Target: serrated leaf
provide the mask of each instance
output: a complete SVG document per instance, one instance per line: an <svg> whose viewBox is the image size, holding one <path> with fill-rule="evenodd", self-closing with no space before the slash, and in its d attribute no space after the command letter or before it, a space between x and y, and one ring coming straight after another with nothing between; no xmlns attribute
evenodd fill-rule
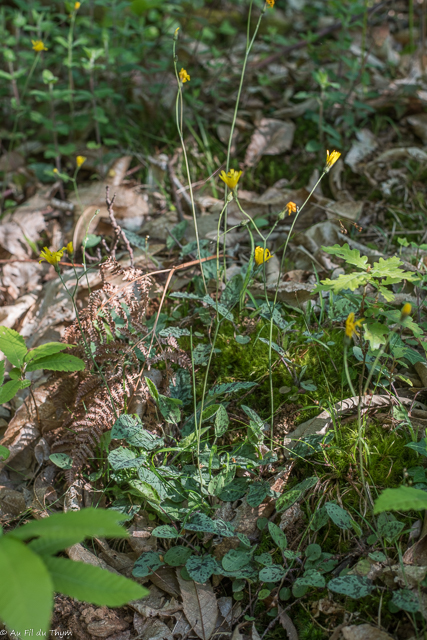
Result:
<svg viewBox="0 0 427 640"><path fill-rule="evenodd" d="M25 356L27 352L27 348L24 340L18 332L12 329L0 325L0 351L2 351L10 362L16 367L21 368L24 362Z"/></svg>
<svg viewBox="0 0 427 640"><path fill-rule="evenodd" d="M349 575L341 577L335 578L328 583L327 588L335 593L348 596L354 599L358 599L366 596L370 594L374 588L371 581L364 577L353 575Z"/></svg>
<svg viewBox="0 0 427 640"><path fill-rule="evenodd" d="M189 575L196 583L205 584L212 574L218 571L218 564L214 557L210 555L198 556L192 555L187 561L185 565Z"/></svg>
<svg viewBox="0 0 427 640"><path fill-rule="evenodd" d="M130 601L149 595L149 590L123 576L112 573L104 569L81 562L75 562L66 558L45 557L44 561L51 575L55 591L62 593L76 599L102 606L116 607L126 604Z"/></svg>
<svg viewBox="0 0 427 640"><path fill-rule="evenodd" d="M27 372L33 371L41 369L56 371L63 371L72 372L84 370L85 366L84 361L70 354L56 353L40 358L31 360L26 369Z"/></svg>
<svg viewBox="0 0 427 640"><path fill-rule="evenodd" d="M271 565L260 570L259 575L259 580L265 582L279 582L284 576L285 578L286 573L284 569L281 565Z"/></svg>
<svg viewBox="0 0 427 640"><path fill-rule="evenodd" d="M388 285L398 283L404 280L412 281L420 277L415 272L405 271L399 266L403 264L397 255L386 259L379 258L379 261L374 263L371 272L372 277L385 278L381 281L383 285Z"/></svg>
<svg viewBox="0 0 427 640"><path fill-rule="evenodd" d="M214 422L215 430L215 436L218 437L222 436L227 430L229 425L229 420L227 412L224 406L220 405L215 417L215 424Z"/></svg>
<svg viewBox="0 0 427 640"><path fill-rule="evenodd" d="M223 568L227 571L237 571L241 569L248 564L251 560L251 554L245 551L237 549L230 549L224 556L222 559L222 564Z"/></svg>
<svg viewBox="0 0 427 640"><path fill-rule="evenodd" d="M356 249L350 249L350 248L347 242L342 246L337 244L333 246L327 247L322 246L321 249L329 254L337 256L342 259L347 263L358 267L363 270L366 270L368 266L368 258L365 256L360 256L360 251Z"/></svg>
<svg viewBox="0 0 427 640"><path fill-rule="evenodd" d="M191 548L179 545L175 545L169 549L166 553L164 557L165 562L170 566L176 567L178 566L185 565L187 561L191 556L193 552Z"/></svg>
<svg viewBox="0 0 427 640"><path fill-rule="evenodd" d="M413 510L417 511L427 509L427 494L425 491L409 487L402 486L395 489L387 489L375 500L374 507L374 514L380 513L386 511L404 511Z"/></svg>
<svg viewBox="0 0 427 640"><path fill-rule="evenodd" d="M312 293L315 294L324 291L331 291L336 294L338 294L342 291L348 289L352 291L367 283L369 279L369 275L365 273L352 272L352 273L340 275L337 279L333 280L329 279L322 280L320 285L318 284Z"/></svg>
<svg viewBox="0 0 427 640"><path fill-rule="evenodd" d="M132 571L132 575L136 577L144 577L149 575L160 567L164 565L164 561L160 559L160 554L154 551L150 551L142 554L137 560Z"/></svg>
<svg viewBox="0 0 427 640"><path fill-rule="evenodd" d="M338 505L331 502L327 502L324 506L328 515L335 524L340 528L345 530L351 528L351 518L347 511L343 509Z"/></svg>
<svg viewBox="0 0 427 640"><path fill-rule="evenodd" d="M275 543L279 548L279 549L283 550L287 548L287 539L285 533L277 525L272 522L268 522L268 527L270 535Z"/></svg>
<svg viewBox="0 0 427 640"><path fill-rule="evenodd" d="M58 467L62 469L71 469L73 465L73 461L72 457L64 453L55 453L48 456L50 461Z"/></svg>
<svg viewBox="0 0 427 640"><path fill-rule="evenodd" d="M53 602L54 588L52 579L44 562L38 555L21 542L7 535L2 535L0 539L0 574L2 578L0 582L0 618L17 635L24 637L26 629L37 628L47 633Z"/></svg>
<svg viewBox="0 0 427 640"><path fill-rule="evenodd" d="M25 358L25 362L29 362L35 359L39 359L46 356L57 353L69 348L73 348L73 345L66 344L57 342L50 342L39 346L31 350L26 354Z"/></svg>
<svg viewBox="0 0 427 640"><path fill-rule="evenodd" d="M3 385L0 389L0 404L4 404L13 398L19 390L23 389L31 385L31 380L11 380Z"/></svg>

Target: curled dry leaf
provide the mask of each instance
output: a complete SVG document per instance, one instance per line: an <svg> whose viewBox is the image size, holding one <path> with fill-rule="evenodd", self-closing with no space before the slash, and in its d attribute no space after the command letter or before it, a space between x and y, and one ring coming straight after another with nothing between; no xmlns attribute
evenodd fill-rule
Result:
<svg viewBox="0 0 427 640"><path fill-rule="evenodd" d="M291 121L285 121L263 118L253 135L245 157L245 165L250 166L255 166L263 155L277 155L285 152L291 150L295 131L295 124Z"/></svg>

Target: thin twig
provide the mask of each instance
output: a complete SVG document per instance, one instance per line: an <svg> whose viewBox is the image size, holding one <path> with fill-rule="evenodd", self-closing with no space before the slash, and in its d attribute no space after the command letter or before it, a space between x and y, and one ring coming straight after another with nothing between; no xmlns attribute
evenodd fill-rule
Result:
<svg viewBox="0 0 427 640"><path fill-rule="evenodd" d="M115 199L115 193L110 200L109 193L109 186L106 187L106 202L108 213L109 213L110 221L115 233L115 238L111 250L111 254L115 259L115 253L120 236L122 237L130 257L130 264L133 269L134 265L134 256L133 251L127 238L123 230L117 222L114 215L113 207Z"/></svg>

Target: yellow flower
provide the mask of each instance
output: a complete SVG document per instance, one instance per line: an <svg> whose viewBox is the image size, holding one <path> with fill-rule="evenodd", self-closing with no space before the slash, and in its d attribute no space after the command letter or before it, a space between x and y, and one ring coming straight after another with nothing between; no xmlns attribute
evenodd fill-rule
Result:
<svg viewBox="0 0 427 640"><path fill-rule="evenodd" d="M274 7L275 1L276 0L266 0L267 4L271 7Z"/></svg>
<svg viewBox="0 0 427 640"><path fill-rule="evenodd" d="M66 248L67 252L69 255L73 254L74 249L73 248L73 242L71 241L67 244Z"/></svg>
<svg viewBox="0 0 427 640"><path fill-rule="evenodd" d="M402 309L401 314L401 320L405 319L405 318L411 314L412 308L411 304L409 303L405 303Z"/></svg>
<svg viewBox="0 0 427 640"><path fill-rule="evenodd" d="M352 338L354 335L359 336L359 332L357 331L357 327L362 325L364 318L355 321L355 315L352 311L348 317L346 321L345 329L345 333L348 338Z"/></svg>
<svg viewBox="0 0 427 640"><path fill-rule="evenodd" d="M335 150L334 150L330 153L327 149L327 154L325 167L324 172L328 172L331 168L337 161L341 155L341 153Z"/></svg>
<svg viewBox="0 0 427 640"><path fill-rule="evenodd" d="M264 249L258 245L255 250L255 256L254 254L256 265L260 265L263 263L268 261L272 256L268 248Z"/></svg>
<svg viewBox="0 0 427 640"><path fill-rule="evenodd" d="M288 210L288 214L291 215L292 213L296 213L298 208L297 209L297 205L293 202L291 201L287 203L286 208Z"/></svg>
<svg viewBox="0 0 427 640"><path fill-rule="evenodd" d="M53 171L53 173L57 174L58 173L58 169L56 168L54 168Z"/></svg>
<svg viewBox="0 0 427 640"><path fill-rule="evenodd" d="M37 41L32 40L33 50L37 52L46 51L48 50L45 46L42 40L35 40Z"/></svg>
<svg viewBox="0 0 427 640"><path fill-rule="evenodd" d="M184 68L183 67L179 73L179 77L183 84L184 83L190 80L190 76Z"/></svg>
<svg viewBox="0 0 427 640"><path fill-rule="evenodd" d="M84 163L87 159L86 157L80 155L76 157L76 162L77 168L80 168Z"/></svg>
<svg viewBox="0 0 427 640"><path fill-rule="evenodd" d="M80 2L75 2L74 7L74 8L76 11L80 8L81 4Z"/></svg>
<svg viewBox="0 0 427 640"><path fill-rule="evenodd" d="M46 247L40 252L40 258L39 263L45 260L50 264L56 267L62 258L65 249L63 247L61 250L52 252Z"/></svg>
<svg viewBox="0 0 427 640"><path fill-rule="evenodd" d="M223 170L219 176L221 180L223 180L228 187L233 190L236 188L237 184L242 173L242 171L237 172L233 169L231 169L227 174Z"/></svg>

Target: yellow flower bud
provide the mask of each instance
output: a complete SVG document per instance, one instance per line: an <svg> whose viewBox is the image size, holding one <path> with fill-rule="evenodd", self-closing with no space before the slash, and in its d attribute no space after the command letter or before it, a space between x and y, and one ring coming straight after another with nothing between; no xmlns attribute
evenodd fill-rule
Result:
<svg viewBox="0 0 427 640"><path fill-rule="evenodd" d="M328 172L331 168L337 161L341 155L341 153L335 150L334 149L331 153L327 150L327 155L326 162L324 170L326 172Z"/></svg>
<svg viewBox="0 0 427 640"><path fill-rule="evenodd" d="M80 155L76 157L76 164L79 169L84 163L87 159L86 157Z"/></svg>
<svg viewBox="0 0 427 640"><path fill-rule="evenodd" d="M32 39L33 50L37 52L47 51L48 50L45 46L43 42L44 41L39 40L33 41Z"/></svg>
<svg viewBox="0 0 427 640"><path fill-rule="evenodd" d="M179 73L179 77L182 83L184 83L188 81L190 81L190 76L184 68L183 67Z"/></svg>
<svg viewBox="0 0 427 640"><path fill-rule="evenodd" d="M411 314L412 308L411 304L409 303L405 303L402 309L401 314L401 320L405 319L405 318Z"/></svg>
<svg viewBox="0 0 427 640"><path fill-rule="evenodd" d="M267 262L272 256L268 248L265 249L259 246L257 246L255 250L255 254L254 255L255 261L258 266L265 262Z"/></svg>
<svg viewBox="0 0 427 640"><path fill-rule="evenodd" d="M80 8L81 4L80 2L75 2L74 7L74 8L76 11Z"/></svg>
<svg viewBox="0 0 427 640"><path fill-rule="evenodd" d="M73 246L73 242L71 241L67 244L66 248L67 252L69 255L73 254L74 251Z"/></svg>

